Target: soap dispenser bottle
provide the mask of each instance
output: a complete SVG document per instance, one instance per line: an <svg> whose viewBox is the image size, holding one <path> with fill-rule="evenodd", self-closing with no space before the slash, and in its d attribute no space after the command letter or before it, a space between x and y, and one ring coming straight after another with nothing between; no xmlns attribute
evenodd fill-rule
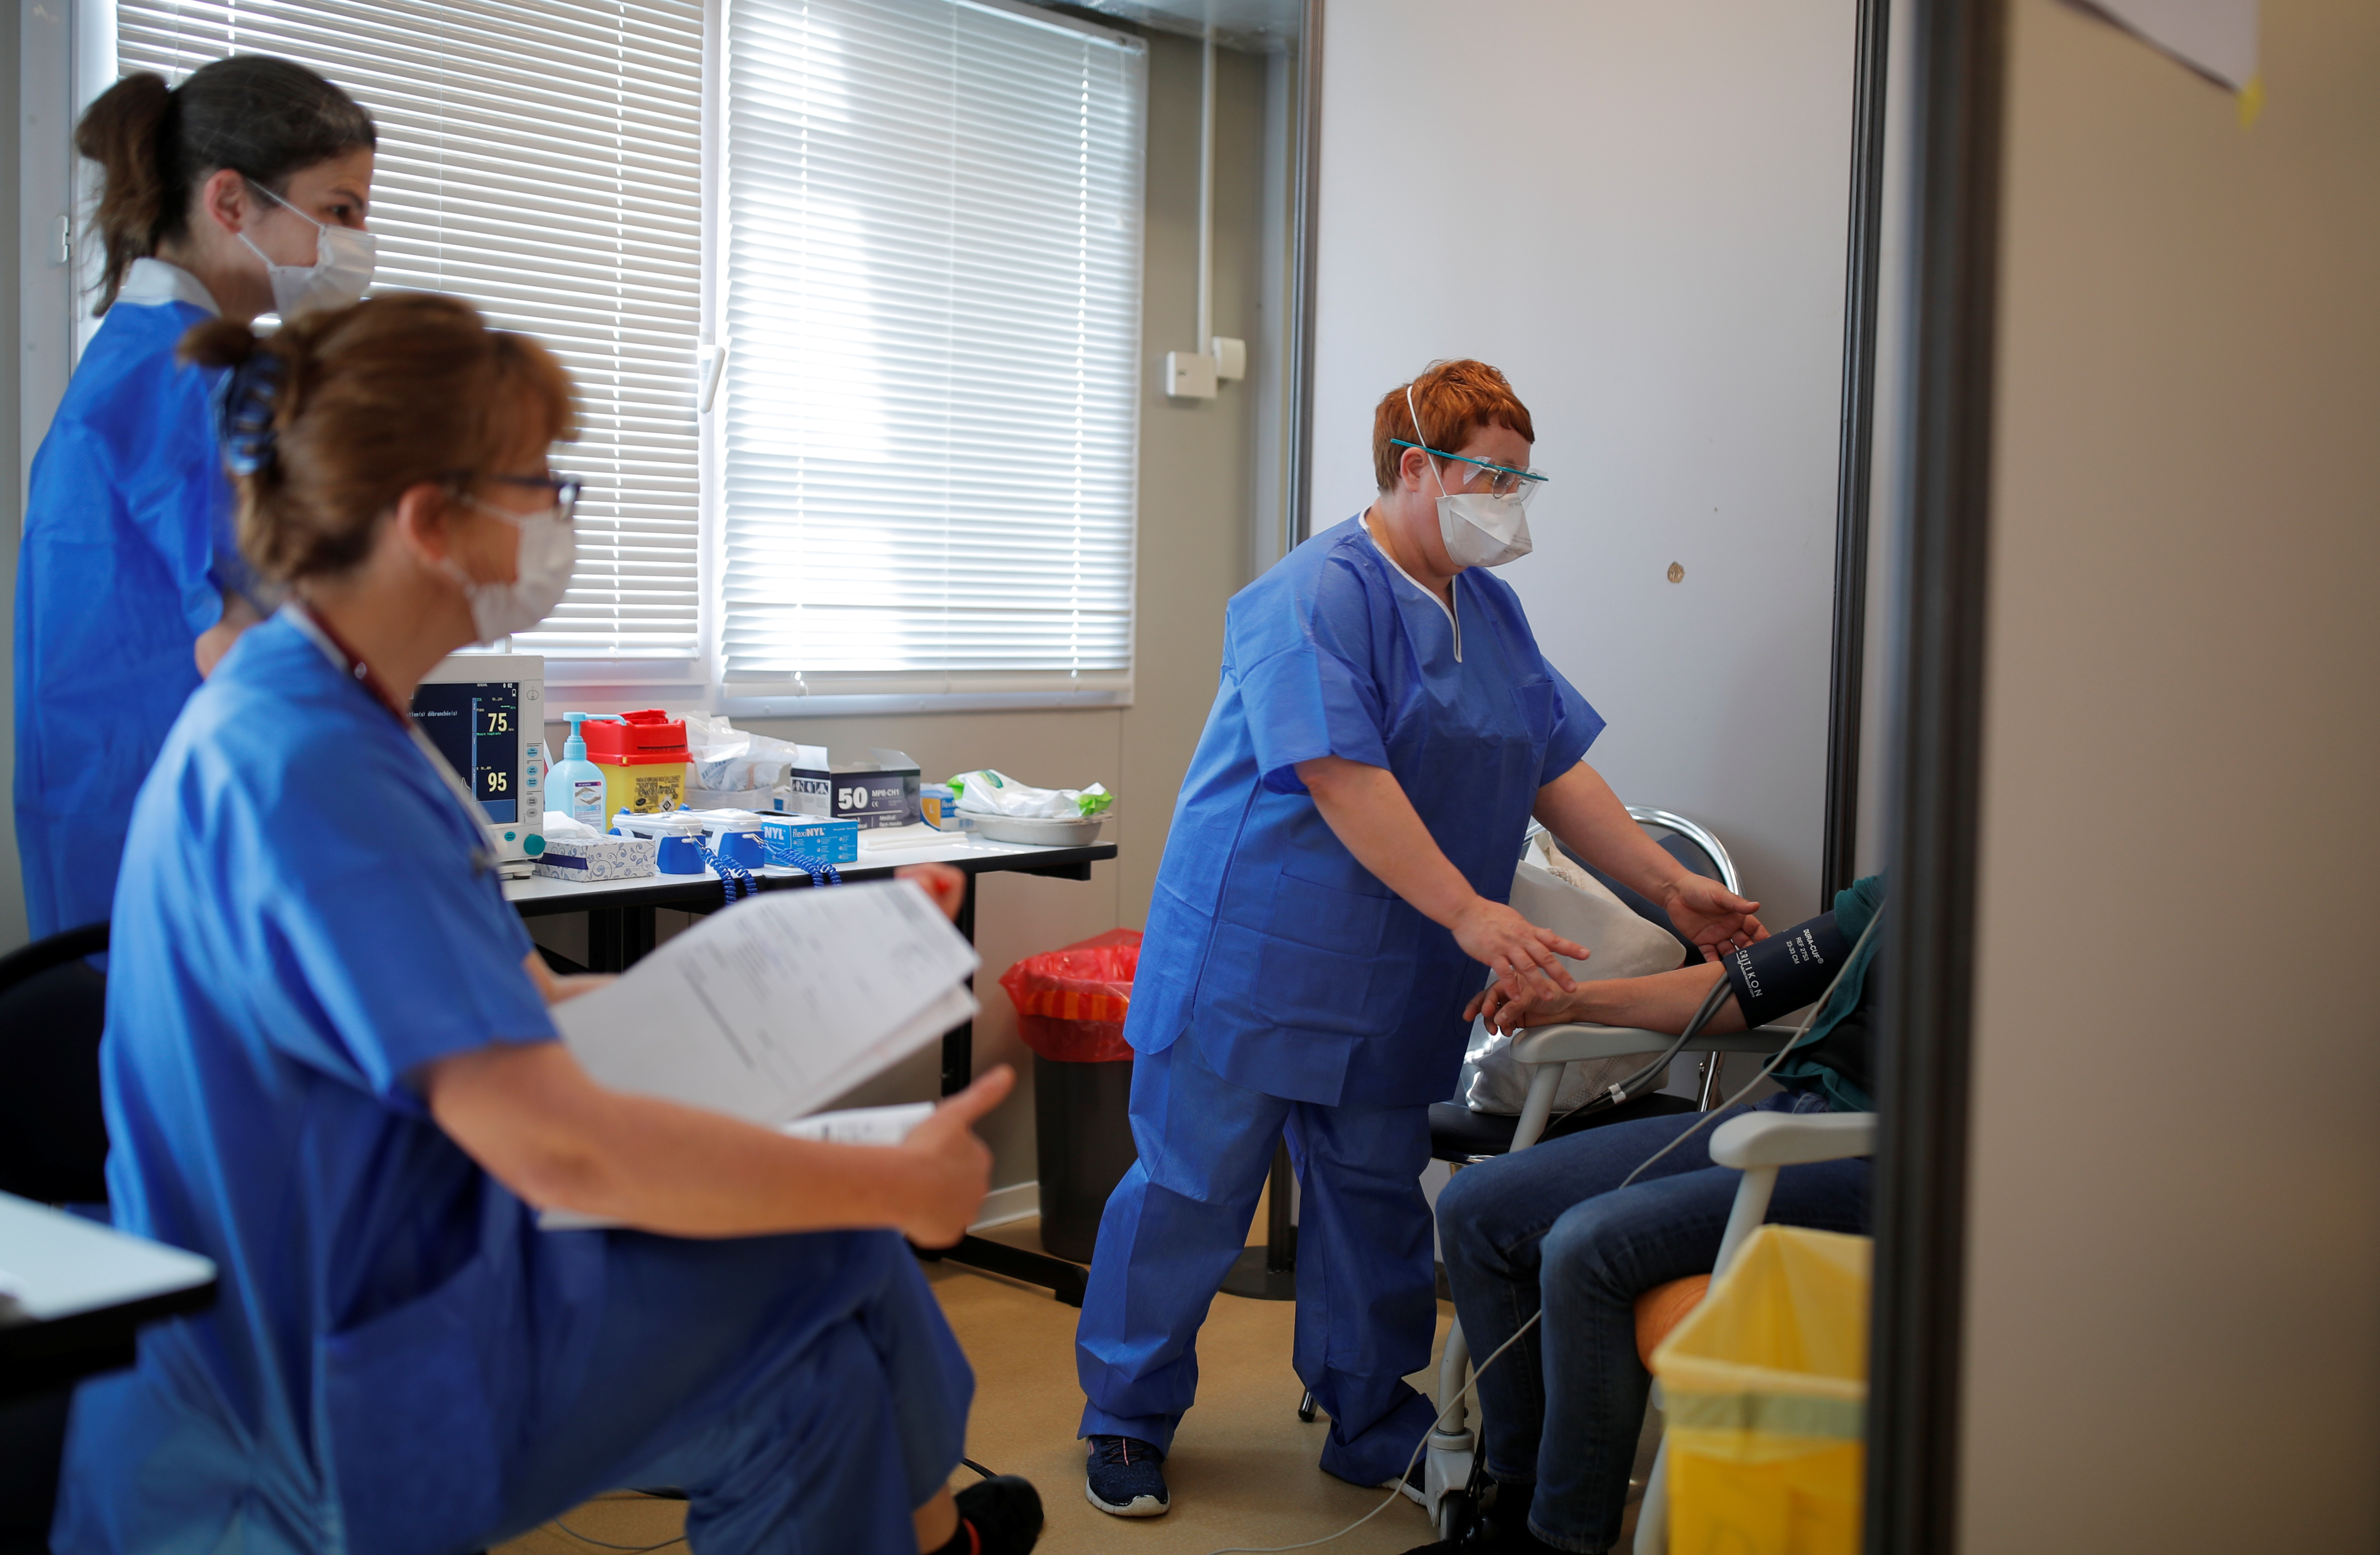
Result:
<svg viewBox="0 0 2380 1555"><path fill-rule="evenodd" d="M583 723L590 719L608 721L614 715L596 715L575 711L565 713L571 728L564 748L564 759L552 767L548 781L548 795L560 799L570 818L601 832L608 829L605 782L601 769L589 759L581 730Z"/></svg>

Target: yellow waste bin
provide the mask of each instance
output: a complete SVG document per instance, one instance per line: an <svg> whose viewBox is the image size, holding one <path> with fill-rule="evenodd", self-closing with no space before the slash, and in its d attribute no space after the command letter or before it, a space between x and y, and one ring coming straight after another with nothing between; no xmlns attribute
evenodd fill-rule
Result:
<svg viewBox="0 0 2380 1555"><path fill-rule="evenodd" d="M1656 1351L1651 1363L1661 1384L1670 1555L1856 1555L1859 1547L1872 1242L1867 1238L1767 1224L1747 1239L1728 1273Z"/></svg>

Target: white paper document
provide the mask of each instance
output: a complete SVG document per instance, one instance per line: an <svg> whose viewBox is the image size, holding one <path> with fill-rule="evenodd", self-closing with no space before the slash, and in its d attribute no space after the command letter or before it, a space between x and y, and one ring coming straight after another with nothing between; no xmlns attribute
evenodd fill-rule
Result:
<svg viewBox="0 0 2380 1555"><path fill-rule="evenodd" d="M2154 45L2237 91L2245 89L2258 73L2258 0L2088 0L2091 5Z"/></svg>
<svg viewBox="0 0 2380 1555"><path fill-rule="evenodd" d="M645 957L615 984L555 1006L554 1017L569 1049L598 1082L616 1089L659 1096L768 1124L780 1124L814 1112L973 1017L978 1006L964 983L979 964L974 950L918 887L904 881L762 894L716 913Z"/></svg>

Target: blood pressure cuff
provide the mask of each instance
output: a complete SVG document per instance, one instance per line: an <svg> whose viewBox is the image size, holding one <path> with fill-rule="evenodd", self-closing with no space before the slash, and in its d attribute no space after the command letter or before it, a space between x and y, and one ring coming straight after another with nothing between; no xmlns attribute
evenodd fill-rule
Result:
<svg viewBox="0 0 2380 1555"><path fill-rule="evenodd" d="M1747 1027L1758 1027L1820 999L1851 955L1852 942L1837 927L1835 912L1829 912L1725 955L1721 963Z"/></svg>

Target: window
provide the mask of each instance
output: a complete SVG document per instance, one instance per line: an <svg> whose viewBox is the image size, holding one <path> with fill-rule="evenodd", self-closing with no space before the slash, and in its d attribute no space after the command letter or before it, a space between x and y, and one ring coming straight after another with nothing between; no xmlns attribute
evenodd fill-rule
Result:
<svg viewBox="0 0 2380 1555"><path fill-rule="evenodd" d="M236 52L277 54L303 62L345 87L376 116L381 133L371 223L380 241L376 287L451 291L470 298L499 326L534 334L559 354L581 394L582 435L557 461L589 482L580 513L577 582L555 614L513 647L562 659L694 659L699 651L699 448L694 392L701 303L703 0L116 0L118 69L157 71L175 82L206 61Z"/></svg>
<svg viewBox="0 0 2380 1555"><path fill-rule="evenodd" d="M1052 15L961 0L733 0L726 27L722 681L735 698L986 694L1117 700L1130 688L1146 45Z"/></svg>

